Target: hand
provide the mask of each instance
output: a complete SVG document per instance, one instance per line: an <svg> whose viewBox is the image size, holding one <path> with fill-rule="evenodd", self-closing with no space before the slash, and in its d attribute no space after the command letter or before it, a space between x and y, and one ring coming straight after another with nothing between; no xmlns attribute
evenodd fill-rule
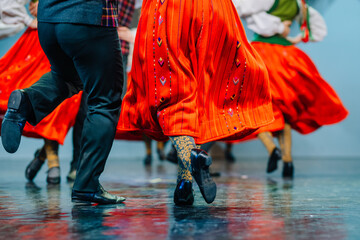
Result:
<svg viewBox="0 0 360 240"><path fill-rule="evenodd" d="M302 40L302 36L300 33L298 36L294 37L287 37L286 39L292 43L293 44L297 44L301 42Z"/></svg>
<svg viewBox="0 0 360 240"><path fill-rule="evenodd" d="M118 35L120 40L123 40L127 42L132 43L135 41L135 37L132 33L130 29L126 27L121 27L121 26L117 28Z"/></svg>
<svg viewBox="0 0 360 240"><path fill-rule="evenodd" d="M29 10L31 14L35 17L37 17L38 5L39 1L33 2L32 0L29 5Z"/></svg>
<svg viewBox="0 0 360 240"><path fill-rule="evenodd" d="M37 29L38 22L36 17L29 25L29 27L33 29Z"/></svg>
<svg viewBox="0 0 360 240"><path fill-rule="evenodd" d="M285 38L289 35L290 31L290 26L292 25L292 21L287 20L283 22L282 22L284 26L284 29L283 33L280 34L281 36Z"/></svg>

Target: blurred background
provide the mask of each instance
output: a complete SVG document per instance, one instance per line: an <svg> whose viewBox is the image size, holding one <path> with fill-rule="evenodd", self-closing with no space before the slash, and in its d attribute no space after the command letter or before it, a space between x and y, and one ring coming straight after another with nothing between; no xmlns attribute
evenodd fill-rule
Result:
<svg viewBox="0 0 360 240"><path fill-rule="evenodd" d="M318 10L325 18L328 28L328 35L325 40L319 43L300 44L299 47L305 51L313 60L324 78L335 89L350 113L346 120L338 124L324 127L309 135L300 135L294 131L293 138L293 153L294 159L299 158L360 158L360 113L359 98L360 82L359 63L360 47L359 43L360 35L360 29L357 25L360 21L360 0L354 0L341 1L337 0L313 0L308 3ZM114 143L110 157L119 159L126 158L142 158L145 154L145 147L143 142L129 142L116 140ZM237 159L246 158L257 158L262 157L267 160L267 152L259 140L234 145L233 152ZM16 154L8 154L0 146L0 158L27 158L31 160L35 149L42 146L43 140L23 137L19 150ZM71 131L69 133L64 145L60 147L60 153L61 165L67 167L72 155ZM14 36L0 40L0 56L2 57L23 33L23 31ZM247 30L249 41L252 37L251 32ZM152 158L157 159L156 150ZM154 150L157 146L153 145Z"/></svg>

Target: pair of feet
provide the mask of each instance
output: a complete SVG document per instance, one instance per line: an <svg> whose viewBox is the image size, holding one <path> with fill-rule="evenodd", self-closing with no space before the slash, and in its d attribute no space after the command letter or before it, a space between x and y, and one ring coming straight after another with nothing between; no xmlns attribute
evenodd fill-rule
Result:
<svg viewBox="0 0 360 240"><path fill-rule="evenodd" d="M41 149L39 149L35 152L34 157L34 159L30 162L26 168L25 172L25 176L29 181L33 181L37 174L40 170L45 161L44 161L40 159L40 155ZM59 184L61 179L60 176L60 167L53 167L48 170L47 175L47 183L52 184Z"/></svg>
<svg viewBox="0 0 360 240"><path fill-rule="evenodd" d="M215 183L211 177L209 171L209 167L212 163L212 159L206 152L200 149L192 149L191 154L191 165L192 175L196 182L199 187L201 193L203 197L208 204L213 202L215 200L217 188ZM192 181L181 179L178 183L175 190L174 195L174 203L177 205L192 205L194 201L194 197L192 185Z"/></svg>
<svg viewBox="0 0 360 240"><path fill-rule="evenodd" d="M276 170L278 166L278 161L282 159L282 157L280 149L276 147L272 152L272 153L269 158L267 166L267 173L270 173ZM294 172L294 166L292 162L283 162L283 169L282 176L285 178L293 178Z"/></svg>

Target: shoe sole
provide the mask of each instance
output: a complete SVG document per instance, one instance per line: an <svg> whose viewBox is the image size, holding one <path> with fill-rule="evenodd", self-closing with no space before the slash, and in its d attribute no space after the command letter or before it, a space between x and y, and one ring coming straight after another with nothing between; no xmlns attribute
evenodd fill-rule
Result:
<svg viewBox="0 0 360 240"><path fill-rule="evenodd" d="M125 200L121 200L115 203L101 203L92 201L88 201L79 199L72 199L72 202L76 205L91 205L95 204L102 205L111 205L120 204L124 202L125 202L126 198Z"/></svg>
<svg viewBox="0 0 360 240"><path fill-rule="evenodd" d="M59 177L55 177L57 178L47 178L47 183L50 184L60 184L61 180L61 178Z"/></svg>
<svg viewBox="0 0 360 240"><path fill-rule="evenodd" d="M13 121L9 120L5 117L2 124L1 133L1 137L3 146L5 150L9 153L15 153L19 147L21 139L22 132L22 128L17 121ZM21 92L19 91L16 91L12 92L9 98L8 105L8 109L12 109L18 111L20 107L21 101L23 96Z"/></svg>
<svg viewBox="0 0 360 240"><path fill-rule="evenodd" d="M191 154L191 159L193 170L193 176L199 187L201 193L203 197L208 204L213 202L214 201L216 196L217 188L215 183L211 177L209 171L209 167L212 163L212 159L207 154L203 154L206 156L199 156L205 152L201 152L196 155ZM204 179L203 175L207 175L210 177Z"/></svg>

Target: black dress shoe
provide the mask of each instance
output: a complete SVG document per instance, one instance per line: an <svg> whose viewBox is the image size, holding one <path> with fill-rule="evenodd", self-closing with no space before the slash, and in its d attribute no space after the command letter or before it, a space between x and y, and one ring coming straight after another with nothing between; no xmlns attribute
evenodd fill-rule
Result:
<svg viewBox="0 0 360 240"><path fill-rule="evenodd" d="M144 159L144 165L151 165L152 161L152 155L151 154L147 155Z"/></svg>
<svg viewBox="0 0 360 240"><path fill-rule="evenodd" d="M283 165L283 169L282 176L285 178L293 178L294 172L294 166L292 162L284 162Z"/></svg>
<svg viewBox="0 0 360 240"><path fill-rule="evenodd" d="M192 149L191 154L191 156L192 174L200 189L200 191L203 197L207 203L211 203L215 200L217 188L215 183L211 177L209 171L209 167L212 163L212 160L210 156L204 151L200 149Z"/></svg>
<svg viewBox="0 0 360 240"><path fill-rule="evenodd" d="M2 143L4 148L7 152L12 153L16 152L20 144L22 132L30 112L31 112L31 105L29 100L25 93L21 90L16 90L11 93L8 102L8 108L5 115L4 119L2 123L1 134Z"/></svg>
<svg viewBox="0 0 360 240"><path fill-rule="evenodd" d="M278 161L281 160L282 157L280 149L276 147L272 152L272 153L269 158L267 165L267 173L270 173L276 170L278 166Z"/></svg>
<svg viewBox="0 0 360 240"><path fill-rule="evenodd" d="M126 199L124 197L120 197L109 193L100 185L100 187L99 191L94 193L90 192L84 192L72 191L72 202L78 203L89 204L95 203L102 204L118 204L124 202Z"/></svg>
<svg viewBox="0 0 360 240"><path fill-rule="evenodd" d="M225 159L229 162L235 162L235 158L231 151L225 151Z"/></svg>
<svg viewBox="0 0 360 240"><path fill-rule="evenodd" d="M47 173L47 183L50 184L59 184L61 180L60 175L60 168L58 167L53 167L49 169Z"/></svg>
<svg viewBox="0 0 360 240"><path fill-rule="evenodd" d="M25 172L25 176L29 181L33 181L33 180L41 168L44 163L45 162L39 159L39 158L41 151L41 149L37 149L34 155L34 158L29 164L26 168Z"/></svg>
<svg viewBox="0 0 360 240"><path fill-rule="evenodd" d="M178 164L178 158L176 148L173 146L172 145L170 152L167 154L166 159L167 160L172 163L177 164Z"/></svg>
<svg viewBox="0 0 360 240"><path fill-rule="evenodd" d="M194 201L194 198L192 186L192 182L187 180L180 180L177 185L174 194L174 203L177 205L192 205Z"/></svg>

